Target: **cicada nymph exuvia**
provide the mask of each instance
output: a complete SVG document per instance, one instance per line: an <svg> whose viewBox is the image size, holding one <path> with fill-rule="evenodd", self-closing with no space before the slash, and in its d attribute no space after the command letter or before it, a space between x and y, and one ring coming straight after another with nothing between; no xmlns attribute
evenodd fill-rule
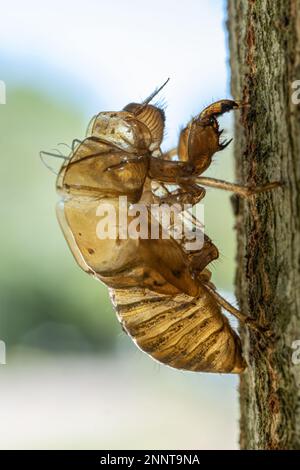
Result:
<svg viewBox="0 0 300 470"><path fill-rule="evenodd" d="M159 226L159 237L127 236L128 224L134 220L129 209L135 204L143 204L145 209L142 221L148 226L152 223L151 205L170 204L174 202L196 204L205 196L204 185L232 191L244 197L274 188L277 182L251 188L201 176L210 164L214 153L222 150L230 143L222 140L217 118L225 112L240 108L240 103L226 99L213 103L192 119L180 132L178 146L168 152L162 152L161 145L163 139L165 115L159 105L150 104L160 88L142 103L130 103L119 112L101 112L91 121L86 138L82 141L75 141L70 156L65 159L57 177L57 189L62 198L57 209L58 218L65 237L77 262L82 269L107 285L111 294L111 298L121 324L139 348L161 363L181 370L227 373L241 373L246 366L242 356L240 339L220 310L224 308L240 320L251 324L251 319L240 312L217 293L207 266L218 257L218 250L207 235L203 235L201 248L189 249L183 239L163 236L165 228ZM99 237L99 222L104 215L103 207L114 212L117 221L112 228L113 236ZM120 199L125 202L126 216L121 224ZM201 232L197 219L191 214L193 228Z"/></svg>

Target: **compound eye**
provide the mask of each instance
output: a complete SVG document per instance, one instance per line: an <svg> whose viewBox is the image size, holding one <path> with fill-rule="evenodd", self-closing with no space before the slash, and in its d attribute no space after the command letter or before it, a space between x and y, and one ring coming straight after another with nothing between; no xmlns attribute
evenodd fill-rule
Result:
<svg viewBox="0 0 300 470"><path fill-rule="evenodd" d="M138 121L147 127L151 134L151 144L152 150L160 147L163 137L165 116L163 110L155 106L151 105L147 105L131 103L126 106L123 109L128 112L132 113Z"/></svg>
<svg viewBox="0 0 300 470"><path fill-rule="evenodd" d="M126 105L123 109L123 111L134 113L137 113L141 105L136 103L130 103Z"/></svg>

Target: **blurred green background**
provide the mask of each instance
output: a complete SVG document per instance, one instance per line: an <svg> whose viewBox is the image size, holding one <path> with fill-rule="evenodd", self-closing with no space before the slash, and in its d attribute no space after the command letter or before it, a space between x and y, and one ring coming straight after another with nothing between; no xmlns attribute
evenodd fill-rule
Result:
<svg viewBox="0 0 300 470"><path fill-rule="evenodd" d="M2 169L1 198L7 202L1 205L1 213L4 229L1 234L2 257L1 270L1 334L9 347L22 344L54 350L73 350L104 351L113 348L116 330L106 289L100 284L94 285L93 281L76 269L56 220L55 207L58 198L55 192L55 176L40 162L39 150L57 147L58 142L70 143L75 136L82 137L86 126L81 111L75 107L67 106L46 95L29 88L12 88L7 94L7 104L1 107L1 154L6 156ZM101 305L101 312L97 311L95 305Z"/></svg>
<svg viewBox="0 0 300 470"><path fill-rule="evenodd" d="M4 7L4 27L0 34L1 79L6 83L6 104L0 104L1 204L0 263L0 340L6 341L7 365L0 365L0 385L2 392L0 407L1 431L0 448L236 448L237 427L236 377L182 373L160 366L137 350L122 332L112 308L106 287L89 277L77 267L62 235L55 216L55 177L39 160L40 149L51 150L61 143L70 144L74 138L83 138L89 117L101 110L120 109L128 102L142 99L169 75L172 79L165 92L168 132L165 148L175 143L179 127L212 100L229 96L226 42L224 27L225 12L223 1L187 1L189 9L171 8L171 1L162 6L155 0L150 6L145 2L71 2L53 3L44 10L33 0L25 5L15 1ZM228 298L232 298L234 267L234 223L228 194L208 189L205 201L205 230L220 249L221 257L212 266L214 282ZM208 175L233 181L232 146L216 156ZM227 117L222 121L230 134L232 119ZM214 58L203 43L211 39ZM19 25L23 34L15 36ZM165 42L168 33L173 41ZM17 17L12 15L18 6Z"/></svg>

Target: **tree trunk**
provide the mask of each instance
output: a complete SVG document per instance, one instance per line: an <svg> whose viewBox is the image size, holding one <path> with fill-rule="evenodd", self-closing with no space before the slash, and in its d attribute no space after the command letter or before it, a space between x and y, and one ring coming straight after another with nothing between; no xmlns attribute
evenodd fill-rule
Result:
<svg viewBox="0 0 300 470"><path fill-rule="evenodd" d="M231 83L232 95L235 99L250 104L236 114L235 131L235 150L237 181L250 185L262 184L274 180L282 180L284 187L258 195L248 200L236 200L236 224L238 240L236 290L241 310L264 323L268 323L272 336L262 335L241 327L242 344L248 367L240 382L240 446L244 449L300 449L300 367L292 359L293 349L300 338L300 108L293 82L300 79L300 0L228 0L228 22L232 78Z"/></svg>

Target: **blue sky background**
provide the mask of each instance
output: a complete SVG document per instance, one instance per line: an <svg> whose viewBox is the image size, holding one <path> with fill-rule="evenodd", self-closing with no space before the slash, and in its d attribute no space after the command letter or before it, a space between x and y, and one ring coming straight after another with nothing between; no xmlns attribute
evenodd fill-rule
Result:
<svg viewBox="0 0 300 470"><path fill-rule="evenodd" d="M170 76L171 80L162 95L168 104L167 114L168 136L167 143L174 140L179 126L208 103L229 95L227 57L225 34L225 6L223 0L187 0L183 2L166 1L115 0L110 2L93 0L80 1L76 0L53 0L49 2L11 0L1 4L0 53L0 78L8 83L8 91L12 85L21 83L45 90L59 99L78 103L87 117L105 109L119 109L128 102L142 99Z"/></svg>

